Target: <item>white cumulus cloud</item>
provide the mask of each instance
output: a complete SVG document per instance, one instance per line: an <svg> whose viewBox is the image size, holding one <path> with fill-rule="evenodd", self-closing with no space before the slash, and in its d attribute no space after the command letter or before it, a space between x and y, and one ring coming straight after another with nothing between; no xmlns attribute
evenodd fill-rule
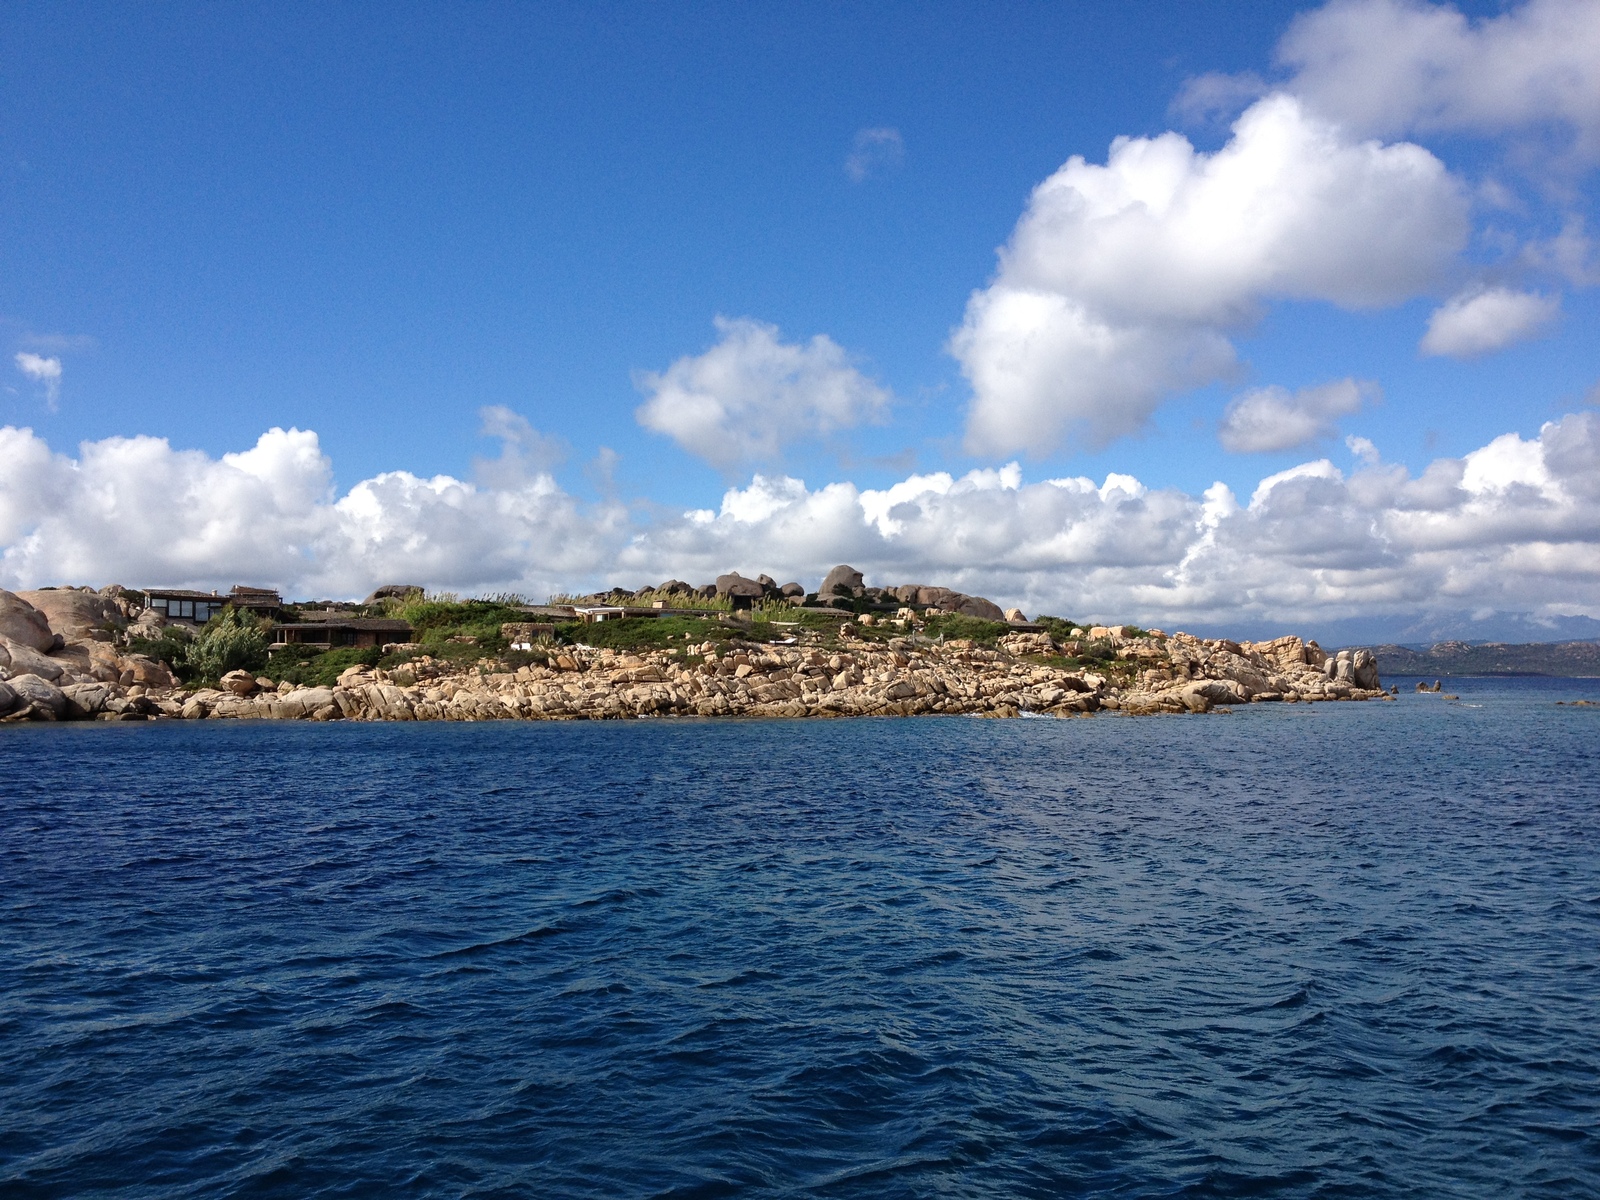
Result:
<svg viewBox="0 0 1600 1200"><path fill-rule="evenodd" d="M215 458L145 436L84 443L75 459L56 453L29 429L0 427L0 585L12 587L99 580L133 585L225 586L230 582L270 582L306 596L360 595L378 583L423 579L432 586L471 588L511 580L549 589L569 578L592 573L613 554L626 532L615 508L584 509L546 474L534 474L509 487L481 487L446 476L425 479L403 471L385 472L335 496L331 465L313 432L273 428L248 450Z"/></svg>
<svg viewBox="0 0 1600 1200"><path fill-rule="evenodd" d="M1469 358L1493 352L1538 335L1556 318L1560 308L1560 297L1493 287L1468 292L1452 298L1431 315L1419 348L1427 355Z"/></svg>
<svg viewBox="0 0 1600 1200"><path fill-rule="evenodd" d="M1228 406L1218 434L1225 449L1239 454L1290 450L1336 434L1336 418L1357 412L1378 393L1375 385L1347 379L1291 392L1279 385L1253 389L1238 396Z"/></svg>
<svg viewBox="0 0 1600 1200"><path fill-rule="evenodd" d="M1265 301L1277 298L1319 299L1354 309L1392 305L1436 286L1463 247L1468 229L1465 191L1439 160L1418 145L1355 141L1286 94L1273 94L1252 105L1234 125L1231 140L1215 154L1200 153L1180 134L1117 139L1103 167L1075 157L1036 188L1006 247L992 285L974 294L950 345L973 389L966 444L975 453L1044 452L1072 433L1095 445L1138 431L1167 395L1226 376L1236 360L1229 335L1253 321Z"/></svg>
<svg viewBox="0 0 1600 1200"><path fill-rule="evenodd" d="M889 408L890 394L857 369L841 346L822 334L805 343L784 343L776 326L745 318L717 318L715 323L721 339L702 355L680 358L661 373L639 373L635 380L648 399L635 412L640 425L673 438L685 450L724 470L740 463L775 459L787 443L834 433L883 418Z"/></svg>
<svg viewBox="0 0 1600 1200"><path fill-rule="evenodd" d="M57 406L63 370L60 357L45 357L34 353L23 351L15 354L14 361L18 370L28 378L44 385L47 405L53 412Z"/></svg>
<svg viewBox="0 0 1600 1200"><path fill-rule="evenodd" d="M1222 482L1196 496L1122 475L1027 480L1020 467L915 475L880 490L762 475L727 491L719 506L641 525L620 504L582 505L546 473L526 474L509 487L392 470L335 494L330 464L310 431L271 429L251 449L215 458L149 437L105 439L63 456L26 428L0 427L0 586L15 588L57 583L274 584L297 596L358 596L383 582L539 595L620 582L633 587L675 576L699 582L731 568L815 583L834 563L849 561L878 583L940 583L1035 611L1172 626L1400 613L1439 607L1600 614L1600 413L1589 411L1546 424L1533 439L1511 432L1460 458L1439 459L1415 475L1360 445L1361 463L1348 474L1322 458L1265 477L1244 501Z"/></svg>
<svg viewBox="0 0 1600 1200"><path fill-rule="evenodd" d="M1456 7L1403 0L1338 0L1297 18L1279 47L1278 59L1295 72L1289 87L1319 111L1362 133L1385 136L1433 132L1505 133L1541 127L1559 127L1579 155L1590 160L1600 154L1600 5L1591 0L1530 0L1495 16L1470 21Z"/></svg>

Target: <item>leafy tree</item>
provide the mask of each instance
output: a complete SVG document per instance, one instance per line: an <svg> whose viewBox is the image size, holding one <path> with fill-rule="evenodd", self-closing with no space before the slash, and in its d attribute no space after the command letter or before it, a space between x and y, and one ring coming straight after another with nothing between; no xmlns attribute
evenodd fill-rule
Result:
<svg viewBox="0 0 1600 1200"><path fill-rule="evenodd" d="M214 680L235 669L258 671L265 667L267 660L267 639L255 618L228 606L206 623L189 648L187 656L188 664L201 678Z"/></svg>

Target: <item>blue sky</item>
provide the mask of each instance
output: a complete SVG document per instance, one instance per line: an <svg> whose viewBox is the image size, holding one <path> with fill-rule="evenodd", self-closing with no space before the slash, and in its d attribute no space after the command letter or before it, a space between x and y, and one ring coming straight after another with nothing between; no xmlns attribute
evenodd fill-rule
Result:
<svg viewBox="0 0 1600 1200"><path fill-rule="evenodd" d="M1516 82L1530 55L1572 53L1560 22L1591 28L1592 2L1513 5L789 5L425 6L9 5L0 18L8 71L0 82L0 333L14 366L0 395L0 425L25 430L85 476L83 445L142 435L218 464L274 427L316 432L324 501L389 471L511 493L474 462L498 453L482 411L501 407L528 421L523 471L585 522L604 551L588 557L512 529L525 565L418 559L437 586L599 579L666 567L669 543L698 566L759 550L794 572L875 548L841 531L837 553L757 532L689 546L668 524L763 476L881 491L917 472L966 473L1019 461L1026 481L1117 473L1199 500L1218 481L1246 502L1265 477L1324 457L1352 478L1364 461L1349 435L1419 479L1435 459L1461 459L1509 432L1536 440L1544 423L1587 414L1600 371L1593 269L1594 132L1581 96L1528 101ZM996 285L996 253L1022 221L1031 192L1075 155L1103 168L1113 139L1179 132L1204 156L1233 145L1232 119L1278 88L1353 146L1415 146L1448 176L1361 218L1378 225L1412 204L1465 213L1462 231L1365 310L1350 311L1350 282L1265 266L1203 316L1127 315L1145 300L1068 281L1061 294L1163 346L1232 342L1233 366L1169 370L1139 397L1019 395L974 384L974 372L1015 351L1008 326L999 349L952 353L973 294ZM792 392L730 409L719 434L757 452L713 449L668 397L652 430L640 410L674 366L728 340L716 317L770 325L775 346L832 345L845 393L832 417L793 417L813 401ZM1295 17L1334 11L1307 41L1383 57L1402 42L1382 27L1397 13L1417 28L1416 55L1441 42L1423 20L1461 13L1455 71L1503 71L1507 100L1487 116L1452 94L1358 113L1338 72L1371 67L1283 61ZM199 541L183 557L97 553L18 501L0 531L10 583L68 582L63 573L126 570L172 582L229 582L258 549ZM1366 388L1360 409L1324 414L1320 436L1265 451L1229 452L1218 426L1252 389L1295 391L1349 379ZM1422 354L1418 345L1436 308L1496 287L1521 305L1530 333L1472 357ZM1016 597L1081 603L1099 562L992 557L974 579ZM271 574L286 586L358 586L405 560L381 555L365 572L295 570L332 552L302 529ZM1459 606L1589 611L1592 579L1519 595L1461 594ZM949 572L952 564L902 547L881 554L883 571ZM1194 79L1222 77L1230 101L1203 115ZM1148 611L1213 612L1217 602L1171 597ZM1396 610L1428 604L1420 584L1383 597ZM1261 601L1261 612L1306 611L1306 595ZM1568 267L1551 267L1550 238L1567 229ZM406 541L401 514L383 535L392 550ZM1020 272L1050 274L1056 246ZM1124 580L1118 603L1145 604Z"/></svg>
<svg viewBox="0 0 1600 1200"><path fill-rule="evenodd" d="M479 406L506 404L571 442L579 459L608 443L624 455L624 478L672 502L704 502L721 480L636 426L633 373L706 348L716 313L769 320L793 338L827 332L908 405L904 426L872 436L864 457L915 450L922 466L943 462L941 441L959 433L963 383L943 344L1035 184L1074 152L1099 157L1115 135L1166 129L1168 104L1187 74L1260 64L1293 10L1288 6L1014 6L886 6L864 14L845 6L410 7L261 10L203 5L124 10L56 7L10 10L4 113L8 203L4 317L20 347L28 333L80 335L94 345L66 354L61 411L51 415L12 396L6 415L64 442L141 431L220 453L255 440L265 421L316 428L349 483L379 470L465 471L477 445ZM843 168L859 128L896 127L908 147L902 165L855 184Z"/></svg>

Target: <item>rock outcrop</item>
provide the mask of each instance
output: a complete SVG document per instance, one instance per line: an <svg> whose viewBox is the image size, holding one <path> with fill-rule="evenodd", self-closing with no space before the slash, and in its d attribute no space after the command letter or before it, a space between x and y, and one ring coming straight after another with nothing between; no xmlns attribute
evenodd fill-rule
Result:
<svg viewBox="0 0 1600 1200"><path fill-rule="evenodd" d="M819 586L817 594L822 600L838 596L858 597L864 594L864 578L862 573L847 565L840 565L831 569Z"/></svg>
<svg viewBox="0 0 1600 1200"><path fill-rule="evenodd" d="M128 604L124 600L87 589L67 588L53 588L15 593L17 597L30 605L45 618L50 629L67 641L112 641L115 633L128 625Z"/></svg>
<svg viewBox="0 0 1600 1200"><path fill-rule="evenodd" d="M698 587L677 579L633 589L619 586L583 597L582 603L627 605L633 601L678 599L691 608L697 599L734 599L750 602L763 601L890 613L900 606L914 607L919 613L929 611L958 614L1004 623L1009 615L992 601L944 587L912 584L885 587L867 586L863 573L848 565L838 565L827 573L814 593L808 594L800 582L779 583L770 575L760 574L752 579L735 570L717 577L714 583Z"/></svg>
<svg viewBox="0 0 1600 1200"><path fill-rule="evenodd" d="M1027 713L1068 716L1115 710L1126 714L1200 713L1248 703L1378 699L1382 696L1374 658L1365 649L1328 654L1294 636L1258 643L1141 632L1125 627L1094 627L1060 643L1048 633L1021 629L1005 634L992 649L959 639L937 644L909 637L867 641L863 630L845 624L836 641L769 645L736 640L630 654L578 646L555 648L539 663L497 672L484 666L464 668L423 655L392 671L353 665L330 687L295 687L235 670L215 688L185 692L162 664L98 639L64 642L37 608L13 594L0 591L0 611L30 642L5 637L0 654L0 720L140 720L149 718L355 720L606 719L660 716L840 716L936 713L1011 716ZM64 621L100 611L73 601L60 607Z"/></svg>
<svg viewBox="0 0 1600 1200"><path fill-rule="evenodd" d="M737 572L732 572L718 577L715 583L715 594L720 597L738 597L761 598L767 594L767 587L758 579L746 579Z"/></svg>
<svg viewBox="0 0 1600 1200"><path fill-rule="evenodd" d="M172 690L178 683L165 665L116 645L113 640L127 624L132 605L117 588L99 594L87 589L60 588L18 594L0 590L0 681L6 682L6 692L0 695L0 719L69 719L93 714L72 699L78 687L108 688L107 700L122 696L127 688Z"/></svg>

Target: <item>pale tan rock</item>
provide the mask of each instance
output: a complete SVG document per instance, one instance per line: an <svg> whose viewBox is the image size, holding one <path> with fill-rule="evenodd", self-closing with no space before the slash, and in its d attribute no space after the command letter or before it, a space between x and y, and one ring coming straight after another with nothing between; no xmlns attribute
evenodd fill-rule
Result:
<svg viewBox="0 0 1600 1200"><path fill-rule="evenodd" d="M13 676L32 675L53 683L61 679L67 668L32 645L0 635L0 647L6 651L8 672Z"/></svg>
<svg viewBox="0 0 1600 1200"><path fill-rule="evenodd" d="M298 719L308 717L329 706L336 706L334 689L322 687L295 690L274 700L275 710L273 715L279 719Z"/></svg>
<svg viewBox="0 0 1600 1200"><path fill-rule="evenodd" d="M124 655L119 661L123 669L120 681L123 686L128 687L136 684L148 687L170 688L176 686L177 681L165 664L140 654Z"/></svg>
<svg viewBox="0 0 1600 1200"><path fill-rule="evenodd" d="M114 634L127 626L126 617L114 598L75 588L55 588L15 593L44 616L50 629L67 641L110 641Z"/></svg>
<svg viewBox="0 0 1600 1200"><path fill-rule="evenodd" d="M0 638L42 652L47 652L57 644L56 634L51 628L45 615L17 594L0 589Z"/></svg>

